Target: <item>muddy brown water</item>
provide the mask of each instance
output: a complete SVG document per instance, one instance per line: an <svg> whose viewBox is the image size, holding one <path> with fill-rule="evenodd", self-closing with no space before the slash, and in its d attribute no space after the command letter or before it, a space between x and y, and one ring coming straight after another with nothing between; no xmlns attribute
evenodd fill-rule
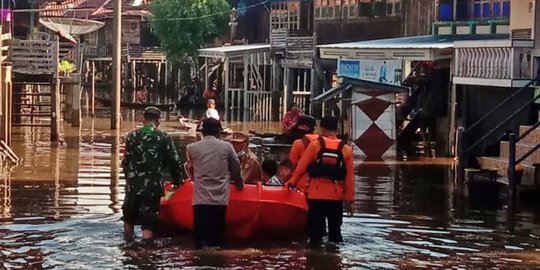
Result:
<svg viewBox="0 0 540 270"><path fill-rule="evenodd" d="M257 240L229 243L227 248L217 251L199 251L194 249L190 237L183 235L169 235L158 238L154 246L147 249L125 242L122 235L121 208L123 199L124 177L119 167L123 138L127 131L137 126L138 122L126 116L127 121L120 131L110 131L108 119L84 118L81 129L64 127L63 144L52 148L45 130L26 128L16 130L13 149L23 158L22 163L11 171L5 171L0 186L0 269L199 269L327 269L411 269L415 268L494 269L540 268L540 217L534 208L509 213L506 209L492 210L474 208L465 200L455 195L454 184L454 165L451 159L356 163L356 216L344 219L343 230L345 242L336 246L326 245L319 249L308 249L302 235L289 240ZM231 128L244 130L255 129L261 132L279 130L279 123L261 124L228 123ZM175 136L181 150L191 140L178 132ZM167 122L163 125L166 130L174 130L175 122Z"/></svg>

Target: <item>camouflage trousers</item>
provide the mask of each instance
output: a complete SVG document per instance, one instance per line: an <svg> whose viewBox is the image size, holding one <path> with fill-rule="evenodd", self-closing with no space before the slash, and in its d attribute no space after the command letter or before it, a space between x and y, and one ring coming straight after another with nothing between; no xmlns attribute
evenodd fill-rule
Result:
<svg viewBox="0 0 540 270"><path fill-rule="evenodd" d="M160 197L154 197L146 195L142 195L132 194L128 191L125 196L124 203L122 207L123 215L122 220L127 223L135 225L140 225L143 230L147 229L154 230L158 223L159 219Z"/></svg>

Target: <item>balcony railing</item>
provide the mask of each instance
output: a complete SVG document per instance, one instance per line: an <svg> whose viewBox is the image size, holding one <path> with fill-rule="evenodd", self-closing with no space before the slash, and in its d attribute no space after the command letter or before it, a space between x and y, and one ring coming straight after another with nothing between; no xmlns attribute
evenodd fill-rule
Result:
<svg viewBox="0 0 540 270"><path fill-rule="evenodd" d="M533 44L532 40L491 40L489 41L467 41L455 43L455 76L462 78L491 79L514 80L532 80L532 60Z"/></svg>

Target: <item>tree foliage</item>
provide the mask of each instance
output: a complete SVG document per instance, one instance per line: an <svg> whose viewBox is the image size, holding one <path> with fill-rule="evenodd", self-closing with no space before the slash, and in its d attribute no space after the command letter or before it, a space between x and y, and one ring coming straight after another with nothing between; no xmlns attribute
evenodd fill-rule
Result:
<svg viewBox="0 0 540 270"><path fill-rule="evenodd" d="M153 31L160 39L162 44L162 48L170 61L181 64L185 64L190 62L197 57L197 50L204 46L212 43L216 37L217 37L227 29L229 14L229 5L226 0L155 0L150 6L150 12L152 16L151 22Z"/></svg>

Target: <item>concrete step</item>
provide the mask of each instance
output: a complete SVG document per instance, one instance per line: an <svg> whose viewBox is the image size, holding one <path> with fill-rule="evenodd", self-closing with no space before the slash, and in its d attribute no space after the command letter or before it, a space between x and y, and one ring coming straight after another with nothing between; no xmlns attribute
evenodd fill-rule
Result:
<svg viewBox="0 0 540 270"><path fill-rule="evenodd" d="M479 157L478 160L482 169L496 169L500 176L507 177L508 162L507 159L499 157ZM524 171L521 184L524 185L533 186L535 183L535 170L533 166L525 164L522 164Z"/></svg>
<svg viewBox="0 0 540 270"><path fill-rule="evenodd" d="M524 138L518 143L534 146L540 142L540 127L538 127L530 133ZM520 134L524 134L531 126L520 126L519 132Z"/></svg>
<svg viewBox="0 0 540 270"><path fill-rule="evenodd" d="M534 147L530 145L519 143L517 144L516 145L516 159L518 159L522 157ZM521 163L523 164L532 165L536 163L540 163L540 149L534 152L527 158ZM508 160L509 154L508 156L509 150L509 142L507 141L501 141L500 144L500 157L503 159Z"/></svg>

